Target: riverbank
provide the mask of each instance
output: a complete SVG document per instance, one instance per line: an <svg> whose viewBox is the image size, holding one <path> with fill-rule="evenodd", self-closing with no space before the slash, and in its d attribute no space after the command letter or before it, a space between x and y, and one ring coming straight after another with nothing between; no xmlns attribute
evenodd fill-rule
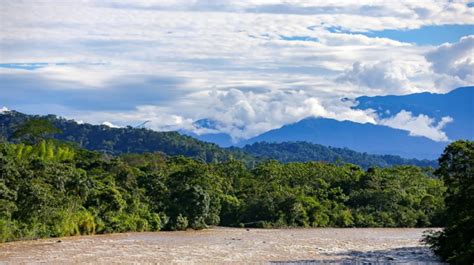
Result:
<svg viewBox="0 0 474 265"><path fill-rule="evenodd" d="M343 229L331 228L309 229L246 229L218 227L199 231L129 233L73 237L14 242L0 244L0 263L46 263L50 264L79 263L99 263L103 264L114 263L223 263L233 262L242 263L288 263L293 264L302 263L306 264L315 263L393 262L400 263L416 262L420 264L439 264L438 260L427 247L420 243L424 229L414 228L401 229L375 228L353 228Z"/></svg>

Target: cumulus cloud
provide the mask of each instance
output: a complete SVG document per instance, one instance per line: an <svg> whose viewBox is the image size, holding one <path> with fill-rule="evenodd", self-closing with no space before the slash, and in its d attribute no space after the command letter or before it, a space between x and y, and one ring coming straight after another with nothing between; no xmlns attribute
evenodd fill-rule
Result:
<svg viewBox="0 0 474 265"><path fill-rule="evenodd" d="M449 141L448 136L442 130L447 124L453 122L452 118L448 116L443 117L440 121L436 123L434 119L426 115L422 114L415 116L410 112L405 110L402 110L394 116L389 118L378 121L379 124L391 127L408 131L410 135L415 136L423 136L431 139L435 141Z"/></svg>
<svg viewBox="0 0 474 265"><path fill-rule="evenodd" d="M348 101L344 101L332 99L320 99L312 96L306 92L301 90L285 91L280 91L265 93L246 92L236 89L232 89L228 91L209 91L208 96L212 98L210 106L206 110L206 117L219 122L214 126L218 131L230 134L235 140L252 137L269 130L280 127L286 124L295 122L307 117L322 117L331 118L339 120L351 120L363 123L375 123L375 116L371 110L355 110L350 107L355 103Z"/></svg>
<svg viewBox="0 0 474 265"><path fill-rule="evenodd" d="M358 86L367 87L373 89L378 90L379 94L390 93L400 94L412 92L419 90L409 81L416 76L420 76L423 74L420 70L418 63L408 62L404 62L396 60L391 60L389 61L382 61L374 63L367 63L357 62L352 65L352 67L336 78L337 81L349 83Z"/></svg>
<svg viewBox="0 0 474 265"><path fill-rule="evenodd" d="M325 117L340 120L350 120L363 123L376 123L376 114L371 110L359 110L350 108L356 103L349 100L342 100L329 98L321 99L314 97L303 90L262 92L246 91L235 89L231 89L227 91L211 90L193 95L190 101L185 100L171 109L180 108L186 115L182 116L173 114L168 107L152 106L138 106L134 111L120 112L108 112L104 111L89 113L75 112L72 117L83 119L96 124L101 123L110 127L115 126L124 126L129 125L134 127L147 121L146 127L152 129L160 131L178 130L183 129L199 134L208 133L227 133L236 141L252 137L272 129L278 128L286 124L296 122L307 117ZM212 124L212 128L203 128L194 122L202 118L208 118ZM201 108L196 113L196 107L187 105L196 102L201 102ZM190 116L194 118L185 118Z"/></svg>
<svg viewBox="0 0 474 265"><path fill-rule="evenodd" d="M427 48L386 38L374 38L354 33L390 29L412 29L427 25L472 24L473 9L458 1L382 1L364 0L349 4L343 0L328 1L239 0L235 1L182 0L26 1L5 0L0 9L2 19L1 36L0 92L3 103L13 108L34 113L49 111L72 118L100 124L105 121L120 125L136 125L149 120L148 127L158 130L193 129L193 121L203 118L218 120L218 130L232 135L235 139L244 138L311 116L376 123L378 118L369 111L351 110L351 101L339 101L342 97L423 91L438 92L439 86L451 89L453 84L464 84L468 78L467 67L471 65L465 54L453 61L447 70L434 65L434 76L424 55ZM453 45L433 50L433 64L448 50L460 50ZM330 28L339 28L341 32L332 32Z"/></svg>
<svg viewBox="0 0 474 265"><path fill-rule="evenodd" d="M458 78L461 80L469 82L474 82L474 35L470 35L461 38L459 42L455 43L446 43L439 46L426 54L426 58L432 65L433 70L437 73L442 74L446 74L450 76Z"/></svg>

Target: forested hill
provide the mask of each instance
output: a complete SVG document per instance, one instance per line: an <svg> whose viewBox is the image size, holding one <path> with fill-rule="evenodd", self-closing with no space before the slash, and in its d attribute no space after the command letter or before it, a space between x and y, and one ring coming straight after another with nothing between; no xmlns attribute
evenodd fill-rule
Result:
<svg viewBox="0 0 474 265"><path fill-rule="evenodd" d="M191 137L182 135L176 132L159 132L143 128L134 128L130 127L120 128L112 128L105 125L78 124L77 122L58 117L54 115L43 116L29 115L14 111L11 111L0 114L0 134L9 140L13 140L12 137L14 131L17 126L32 118L44 118L52 122L62 132L54 135L55 139L78 143L80 147L101 152L115 155L125 153L161 152L171 156L176 155L181 155L209 162L228 160L231 153L221 148L214 144L200 141Z"/></svg>
<svg viewBox="0 0 474 265"><path fill-rule="evenodd" d="M244 152L255 156L260 159L274 159L284 163L291 162L325 161L332 163L342 162L355 164L364 168L368 168L375 165L383 167L394 165L415 165L425 167L429 166L433 167L437 167L437 162L433 160L428 160L406 159L399 156L389 155L375 155L358 152L345 148L338 148L325 146L302 141L296 142L270 143L264 142L260 142L245 146L241 148Z"/></svg>
<svg viewBox="0 0 474 265"><path fill-rule="evenodd" d="M322 161L331 162L352 163L365 168L375 166L384 167L394 165L411 165L436 167L437 162L428 160L405 159L398 156L386 155L372 155L341 148L335 148L303 142L270 143L257 143L240 148L221 148L215 144L204 142L188 136L182 135L177 132L159 132L143 128L134 128L130 127L120 128L113 128L103 125L79 124L74 121L58 117L54 115L42 116L29 115L14 111L8 111L0 114L0 136L12 142L12 134L18 126L29 119L43 118L50 121L62 132L53 136L57 139L76 143L81 147L110 154L160 152L171 156L180 155L197 159L207 162L216 162L229 160L231 157L242 160L248 164L253 164L258 161L272 159L284 162Z"/></svg>

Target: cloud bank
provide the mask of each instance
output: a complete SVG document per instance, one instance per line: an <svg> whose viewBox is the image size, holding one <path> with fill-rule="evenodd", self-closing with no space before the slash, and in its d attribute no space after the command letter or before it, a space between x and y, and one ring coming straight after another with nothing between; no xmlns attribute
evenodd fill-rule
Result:
<svg viewBox="0 0 474 265"><path fill-rule="evenodd" d="M474 83L474 35L462 37L458 43L447 43L440 46L429 52L426 56L427 60L431 62L433 70L437 73L444 74L455 77L468 82Z"/></svg>
<svg viewBox="0 0 474 265"><path fill-rule="evenodd" d="M449 141L449 139L445 132L442 131L446 124L453 122L452 118L448 116L443 117L437 124L434 119L426 115L421 114L417 116L413 116L411 112L404 110L402 110L394 116L389 118L380 120L378 123L382 125L385 125L390 127L409 131L411 136L423 136L431 139L435 141Z"/></svg>
<svg viewBox="0 0 474 265"><path fill-rule="evenodd" d="M204 118L215 119L221 132L229 133L234 139L247 138L309 116L374 123L408 130L414 135L423 135L439 141L446 140L440 127L429 121L429 117L410 117L405 113L383 122L372 111L356 111L351 109L353 102L340 99L368 95L402 94L425 91L446 92L455 87L473 83L472 66L473 36L465 36L457 42L438 45L421 45L361 34L390 29L398 32L430 26L458 25L473 26L474 8L468 6L466 1L361 1L349 4L345 1L304 1L252 0L224 1L195 0L105 1L21 1L5 0L1 4L0 51L0 104L28 113L54 113L78 120L100 124L106 121L119 126L136 125L149 120L148 126L155 130L196 129L192 122Z"/></svg>

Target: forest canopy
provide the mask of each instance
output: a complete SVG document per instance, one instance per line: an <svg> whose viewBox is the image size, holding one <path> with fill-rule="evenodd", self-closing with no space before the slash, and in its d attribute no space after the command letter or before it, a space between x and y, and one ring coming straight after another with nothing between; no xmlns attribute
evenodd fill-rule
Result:
<svg viewBox="0 0 474 265"><path fill-rule="evenodd" d="M443 182L432 175L433 170L410 166L364 169L352 164L337 165L319 162L291 163L284 164L276 161L262 162L251 168L237 160L215 163L209 163L180 156L166 156L160 153L130 154L112 156L78 148L66 143L50 140L42 140L34 145L3 142L0 146L0 241L31 238L132 231L182 230L187 228L200 229L213 225L249 227L421 227L442 225L444 219Z"/></svg>

